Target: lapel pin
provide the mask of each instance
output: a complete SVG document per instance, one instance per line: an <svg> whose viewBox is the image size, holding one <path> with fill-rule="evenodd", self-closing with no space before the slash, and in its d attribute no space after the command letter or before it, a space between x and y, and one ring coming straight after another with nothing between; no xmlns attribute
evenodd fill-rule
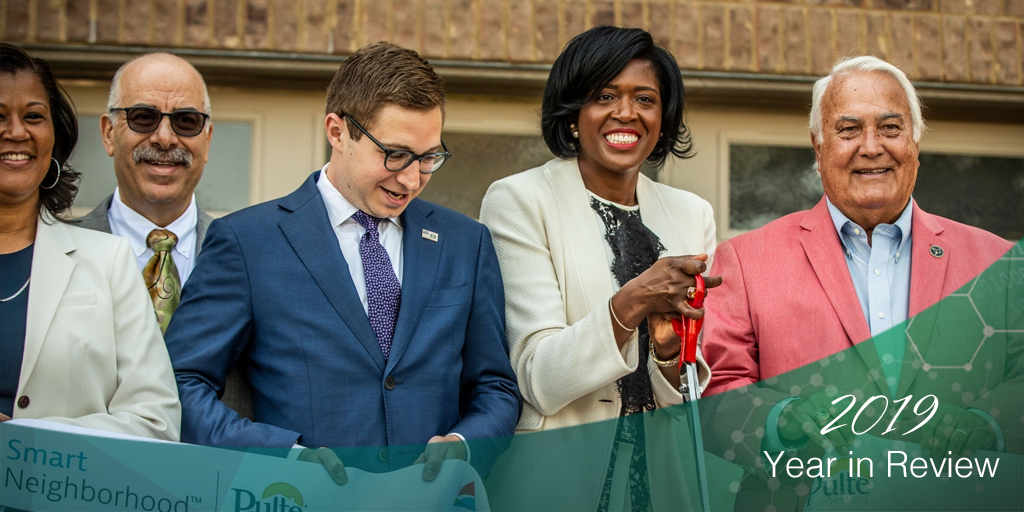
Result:
<svg viewBox="0 0 1024 512"><path fill-rule="evenodd" d="M931 255L936 258L940 258L944 256L944 251L940 246L936 245L932 245L929 250Z"/></svg>
<svg viewBox="0 0 1024 512"><path fill-rule="evenodd" d="M439 237L438 233L426 229L422 229L422 238L435 242L438 242Z"/></svg>

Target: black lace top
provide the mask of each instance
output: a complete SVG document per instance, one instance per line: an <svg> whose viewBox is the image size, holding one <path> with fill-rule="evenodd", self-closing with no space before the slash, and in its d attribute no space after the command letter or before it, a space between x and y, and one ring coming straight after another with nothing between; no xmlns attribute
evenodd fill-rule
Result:
<svg viewBox="0 0 1024 512"><path fill-rule="evenodd" d="M599 512L608 510L615 462L622 442L634 445L629 467L629 489L630 509L635 512L652 511L647 469L642 412L652 411L656 408L647 364L650 344L647 320L638 325L639 361L637 369L632 373L618 380L616 384L622 403L619 422L604 487L598 508ZM665 250L657 236L642 223L639 209L628 209L592 196L591 205L605 225L605 238L612 252L611 273L620 287L650 268Z"/></svg>

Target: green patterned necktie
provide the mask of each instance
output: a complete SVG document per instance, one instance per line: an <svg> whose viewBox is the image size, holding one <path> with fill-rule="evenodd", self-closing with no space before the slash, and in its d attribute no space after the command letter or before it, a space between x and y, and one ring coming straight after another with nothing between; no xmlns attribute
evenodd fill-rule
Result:
<svg viewBox="0 0 1024 512"><path fill-rule="evenodd" d="M147 237L147 245L154 253L145 266L142 273L153 303L158 323L163 334L165 332L173 314L180 301L181 283L177 268L172 257L171 252L178 241L176 235L164 229L154 229Z"/></svg>

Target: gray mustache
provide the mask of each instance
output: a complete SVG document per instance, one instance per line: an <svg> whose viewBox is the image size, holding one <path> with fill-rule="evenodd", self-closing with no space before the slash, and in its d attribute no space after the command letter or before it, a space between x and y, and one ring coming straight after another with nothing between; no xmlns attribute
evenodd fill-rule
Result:
<svg viewBox="0 0 1024 512"><path fill-rule="evenodd" d="M138 146L133 152L133 159L136 164L145 161L151 163L155 163L179 165L190 167L192 164L192 154L187 149L181 148L175 148L167 150L163 150L152 146Z"/></svg>

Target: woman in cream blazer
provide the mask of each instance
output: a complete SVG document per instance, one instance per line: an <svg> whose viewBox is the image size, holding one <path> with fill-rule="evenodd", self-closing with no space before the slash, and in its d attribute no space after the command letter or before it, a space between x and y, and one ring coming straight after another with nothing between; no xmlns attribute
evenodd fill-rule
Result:
<svg viewBox="0 0 1024 512"><path fill-rule="evenodd" d="M613 341L612 320L607 304L616 289L605 256L605 242L575 161L555 158L544 165L495 182L486 193L480 219L491 230L499 258L506 295L506 331L510 347L510 355L525 402L517 429L524 431L559 428L615 418L622 406L613 382L638 366L637 332L632 333L633 340L621 351ZM715 249L715 226L711 205L694 194L657 183L640 174L635 192L644 224L656 234L667 249L664 256L709 253ZM654 399L661 408L684 403L680 391L669 384L648 355ZM702 388L710 379L709 369L698 351Z"/></svg>
<svg viewBox="0 0 1024 512"><path fill-rule="evenodd" d="M546 143L561 158L493 183L484 198L480 219L493 233L506 293L506 329L512 362L525 403L516 434L545 431L515 438L509 450L498 460L486 484L494 509L525 510L663 510L689 508L676 433L683 425L681 408L660 409L684 403L677 386L659 368L653 352L656 327L650 323L651 350L637 342L643 317L625 320L628 303L613 307L610 298L624 285L609 267L616 250L605 239L606 221L596 213L602 202L635 214L635 209L601 195L622 197L638 206L642 223L664 247L659 257L712 254L716 245L712 207L697 195L654 182L638 172L643 159L663 161L668 152L685 154L690 146L682 119L682 85L672 57L641 30L600 27L577 36L554 64L545 94L542 124ZM644 432L627 434L635 443L623 442L623 379L631 375L646 365L655 410L632 415L632 422L641 417ZM593 84L580 85L579 69L618 61L613 73ZM665 67L658 98L648 92L653 68ZM710 373L698 351L700 386L706 386ZM558 93L596 90L592 98L564 98ZM646 460L646 470L635 468L634 452ZM566 105L585 104L566 116ZM677 366L668 363L665 372L678 372ZM675 90L679 101L669 104Z"/></svg>
<svg viewBox="0 0 1024 512"><path fill-rule="evenodd" d="M505 510L596 510L613 444L616 421L622 406L615 381L638 368L638 346L635 332L623 351L615 343L607 300L615 292L605 255L604 241L577 166L574 160L554 159L542 166L498 181L487 190L480 219L492 232L506 292L506 327L511 360L525 402L512 445L497 462L486 484L493 508ZM715 245L715 226L711 206L697 195L654 182L641 174L635 191L644 222L666 246L666 256L713 252ZM647 443L662 444L663 453L648 453L654 510L686 510L689 502L680 479L684 473L675 437L682 425L673 415L682 413L676 408L646 419ZM655 400L659 408L683 404L683 396L667 382L649 355L647 363ZM705 388L710 378L709 368L698 350L700 386ZM553 432L523 437L518 434L559 429Z"/></svg>
<svg viewBox="0 0 1024 512"><path fill-rule="evenodd" d="M127 240L113 235L75 227L41 216L38 222L32 266L24 352L13 419L34 418L112 432L173 441L179 440L181 410L171 363L152 309L152 304Z"/></svg>
<svg viewBox="0 0 1024 512"><path fill-rule="evenodd" d="M74 112L45 63L10 45L0 44L0 78L3 82L0 112L0 234L0 317L5 321L0 336L0 419L38 419L130 435L178 441L180 426L180 405L170 360L156 321L151 302L127 239L76 227L55 218L73 204L79 174L68 167L67 160L77 142L77 125Z"/></svg>

